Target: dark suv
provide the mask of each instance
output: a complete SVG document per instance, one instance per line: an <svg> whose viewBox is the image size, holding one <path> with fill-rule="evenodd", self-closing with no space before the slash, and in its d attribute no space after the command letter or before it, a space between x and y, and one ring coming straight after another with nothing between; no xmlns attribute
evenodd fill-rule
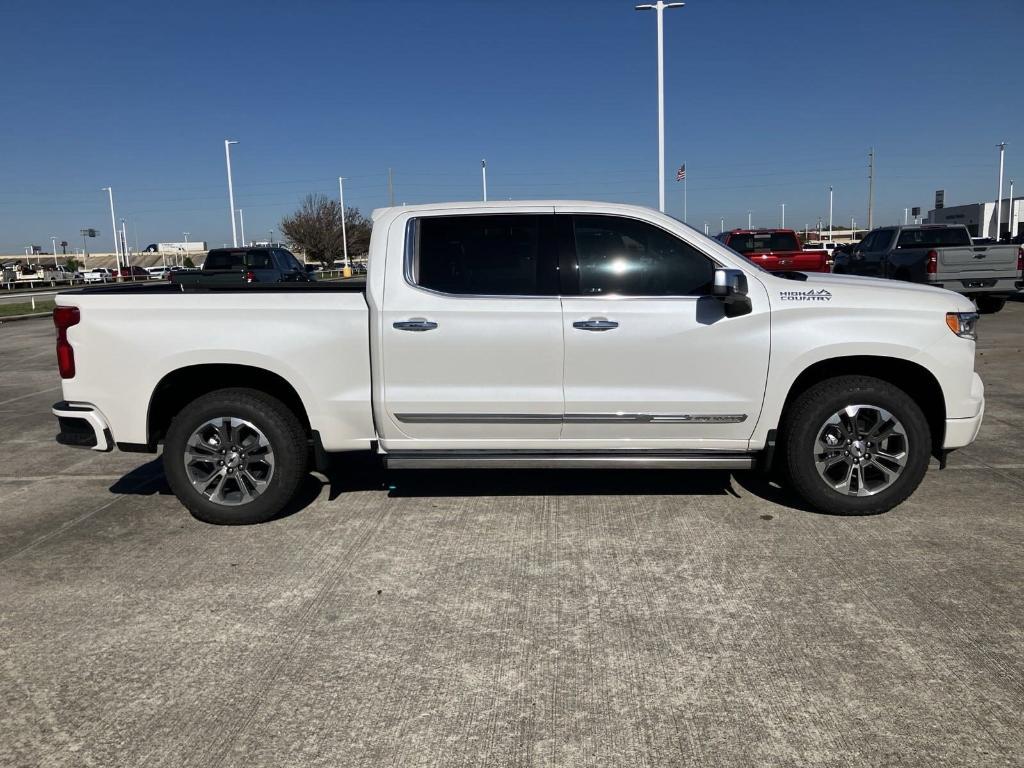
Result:
<svg viewBox="0 0 1024 768"><path fill-rule="evenodd" d="M303 264L290 251L274 247L242 247L210 250L200 272L177 272L171 274L171 282L185 286L204 287L223 284L282 282L307 282L313 279Z"/></svg>

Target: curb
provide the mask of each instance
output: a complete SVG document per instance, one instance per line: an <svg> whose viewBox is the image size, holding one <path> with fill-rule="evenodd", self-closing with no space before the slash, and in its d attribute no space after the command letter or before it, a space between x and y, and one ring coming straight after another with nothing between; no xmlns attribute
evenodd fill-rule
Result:
<svg viewBox="0 0 1024 768"><path fill-rule="evenodd" d="M52 311L45 312L30 314L15 315L4 317L0 317L0 325L7 322L13 322L34 319L34 318L49 317L52 315Z"/></svg>

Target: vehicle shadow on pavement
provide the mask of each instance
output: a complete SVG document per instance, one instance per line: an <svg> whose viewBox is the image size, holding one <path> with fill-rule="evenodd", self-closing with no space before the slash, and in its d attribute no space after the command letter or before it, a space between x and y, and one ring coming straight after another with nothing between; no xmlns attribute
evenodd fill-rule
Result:
<svg viewBox="0 0 1024 768"><path fill-rule="evenodd" d="M734 485L763 501L801 511L814 511L787 489L773 484L759 472L631 470L537 469L525 470L386 470L377 456L354 454L343 459L335 458L323 476L307 475L293 501L275 519L285 518L303 510L318 498L326 485L331 502L346 493L361 491L386 491L391 498L437 497L638 495L722 496L741 497ZM161 459L157 458L137 467L116 481L109 489L111 493L127 495L173 495L164 475Z"/></svg>

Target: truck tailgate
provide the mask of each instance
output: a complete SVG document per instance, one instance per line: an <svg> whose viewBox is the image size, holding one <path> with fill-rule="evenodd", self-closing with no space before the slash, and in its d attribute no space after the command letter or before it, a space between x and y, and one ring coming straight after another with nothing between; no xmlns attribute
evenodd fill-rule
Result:
<svg viewBox="0 0 1024 768"><path fill-rule="evenodd" d="M120 289L80 289L57 294L57 305L79 307L80 322L68 329L67 336L75 354L76 376L62 381L64 401L93 404L104 415L116 443L149 443L147 416L152 394L165 376L182 368L207 365L211 382L224 387L245 386L245 368L271 372L292 387L301 400L312 428L318 432L326 450L348 450L368 446L374 435L370 404L369 311L362 292L338 290L314 283L315 288L267 286L273 290L206 290L186 293L167 285Z"/></svg>
<svg viewBox="0 0 1024 768"><path fill-rule="evenodd" d="M993 273L1013 274L1016 270L1018 246L1014 245L977 245L970 246L938 248L939 271L960 274L967 276L984 276Z"/></svg>
<svg viewBox="0 0 1024 768"><path fill-rule="evenodd" d="M774 252L743 254L746 258L767 271L794 271L817 272L828 272L827 255L826 251L780 251Z"/></svg>

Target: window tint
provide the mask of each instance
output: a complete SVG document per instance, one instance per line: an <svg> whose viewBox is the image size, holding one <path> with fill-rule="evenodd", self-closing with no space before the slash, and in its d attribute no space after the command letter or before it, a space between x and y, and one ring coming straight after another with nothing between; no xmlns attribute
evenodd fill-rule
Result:
<svg viewBox="0 0 1024 768"><path fill-rule="evenodd" d="M543 233L553 229L554 215L504 214L495 215L451 216L417 219L414 226L415 243L411 265L411 278L415 284L440 292L464 295L557 295L557 273L554 267L554 253Z"/></svg>
<svg viewBox="0 0 1024 768"><path fill-rule="evenodd" d="M966 229L961 227L949 227L951 228L925 229L913 229L901 231L897 244L897 248L936 248L954 246L971 246L970 236Z"/></svg>
<svg viewBox="0 0 1024 768"><path fill-rule="evenodd" d="M652 225L636 220L611 216L598 216L574 215L574 223L580 295L670 296L702 295L710 292L715 267L710 259L694 248L676 237Z"/></svg>
<svg viewBox="0 0 1024 768"><path fill-rule="evenodd" d="M753 233L738 233L730 236L728 246L742 254L763 252L792 251L801 250L795 234L788 232L755 232Z"/></svg>

